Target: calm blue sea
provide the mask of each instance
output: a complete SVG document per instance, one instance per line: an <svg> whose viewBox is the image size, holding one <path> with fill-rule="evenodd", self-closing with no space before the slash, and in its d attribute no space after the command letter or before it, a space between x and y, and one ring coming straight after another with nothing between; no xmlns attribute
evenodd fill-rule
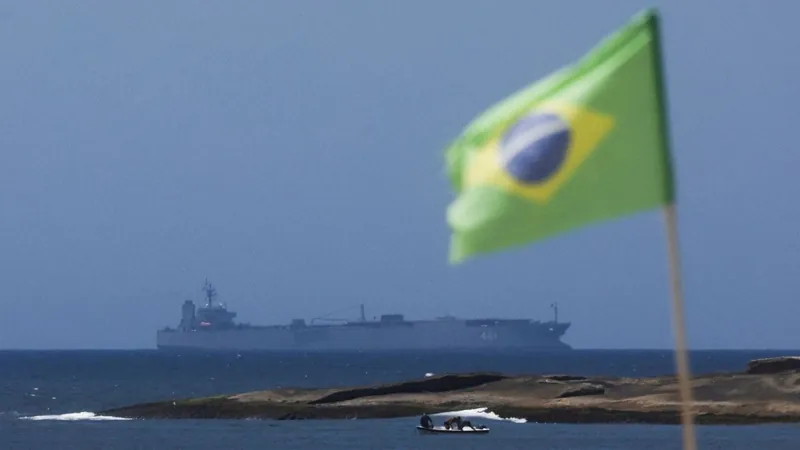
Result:
<svg viewBox="0 0 800 450"><path fill-rule="evenodd" d="M488 370L515 373L565 373L589 375L655 375L673 373L672 353L665 351L577 351L565 353L354 353L310 354L288 353L194 354L161 353L156 351L0 351L0 449L215 449L464 449L659 450L680 449L680 426L519 424L508 421L477 419L493 428L486 436L419 436L413 428L418 419L318 421L198 420L99 420L90 413L111 407L169 398L240 392L284 386L315 387L398 381L434 373ZM754 426L703 426L698 429L701 449L762 449L779 450L800 448L800 425L762 425ZM797 353L784 351L709 351L692 353L694 372L741 370L749 359Z"/></svg>

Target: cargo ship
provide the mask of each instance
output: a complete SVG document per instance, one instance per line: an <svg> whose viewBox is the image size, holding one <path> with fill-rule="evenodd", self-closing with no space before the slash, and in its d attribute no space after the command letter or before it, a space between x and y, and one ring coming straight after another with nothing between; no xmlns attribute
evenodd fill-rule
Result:
<svg viewBox="0 0 800 450"><path fill-rule="evenodd" d="M502 349L571 350L570 346L560 340L570 326L570 322L558 322L558 304L550 304L554 312L554 319L549 321L503 318L462 319L450 315L426 320L408 320L401 314L385 314L370 320L366 318L364 305L359 305L360 317L353 320L335 319L324 317L313 318L308 322L304 319L295 319L284 325L252 325L235 322L236 314L217 300L217 290L207 279L202 289L205 295L204 304L198 308L191 299L183 303L180 323L175 327L167 327L157 331L157 348L163 350L192 350L246 351L259 350L289 351L329 350L379 351L383 350Z"/></svg>

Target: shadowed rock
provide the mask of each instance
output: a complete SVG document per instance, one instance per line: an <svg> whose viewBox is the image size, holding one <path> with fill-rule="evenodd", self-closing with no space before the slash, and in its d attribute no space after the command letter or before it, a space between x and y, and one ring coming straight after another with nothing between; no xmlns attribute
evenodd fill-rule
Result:
<svg viewBox="0 0 800 450"><path fill-rule="evenodd" d="M582 376L566 375L547 375L546 378L550 380L567 382L574 381L586 381L587 377Z"/></svg>
<svg viewBox="0 0 800 450"><path fill-rule="evenodd" d="M332 393L308 403L314 405L328 403L335 403L364 397L397 394L410 394L444 392L470 388L483 384L498 381L509 377L498 374L477 374L459 375L455 374L428 378L418 381L405 382L374 387L343 390Z"/></svg>
<svg viewBox="0 0 800 450"><path fill-rule="evenodd" d="M775 358L768 358L752 360L748 363L747 373L754 374L771 374L789 371L795 371L800 370L800 357L777 357Z"/></svg>
<svg viewBox="0 0 800 450"><path fill-rule="evenodd" d="M568 389L556 397L559 398L564 398L580 396L593 395L603 395L605 392L605 387L601 385L593 384L585 384L574 388Z"/></svg>

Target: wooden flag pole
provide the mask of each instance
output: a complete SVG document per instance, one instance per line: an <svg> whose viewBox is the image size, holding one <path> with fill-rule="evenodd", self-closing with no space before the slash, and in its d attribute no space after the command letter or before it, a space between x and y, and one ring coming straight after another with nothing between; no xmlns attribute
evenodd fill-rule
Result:
<svg viewBox="0 0 800 450"><path fill-rule="evenodd" d="M667 236L667 240L670 280L672 296L672 313L673 331L675 342L675 359L678 373L682 412L682 433L684 450L697 450L692 408L693 404L691 389L691 379L686 341L686 333L680 264L678 244L677 221L674 202L664 208Z"/></svg>

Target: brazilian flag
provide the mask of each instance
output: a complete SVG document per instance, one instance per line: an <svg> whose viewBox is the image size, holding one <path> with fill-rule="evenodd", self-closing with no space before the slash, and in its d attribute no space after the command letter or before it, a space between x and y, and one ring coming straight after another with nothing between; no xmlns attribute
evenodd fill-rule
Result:
<svg viewBox="0 0 800 450"><path fill-rule="evenodd" d="M446 151L448 177L457 195L447 212L447 219L452 232L450 259L455 264L477 254L490 252L535 241L596 222L670 204L674 197L660 51L658 14L653 8L640 13L572 65L561 69L532 84L492 107L470 123Z"/></svg>

